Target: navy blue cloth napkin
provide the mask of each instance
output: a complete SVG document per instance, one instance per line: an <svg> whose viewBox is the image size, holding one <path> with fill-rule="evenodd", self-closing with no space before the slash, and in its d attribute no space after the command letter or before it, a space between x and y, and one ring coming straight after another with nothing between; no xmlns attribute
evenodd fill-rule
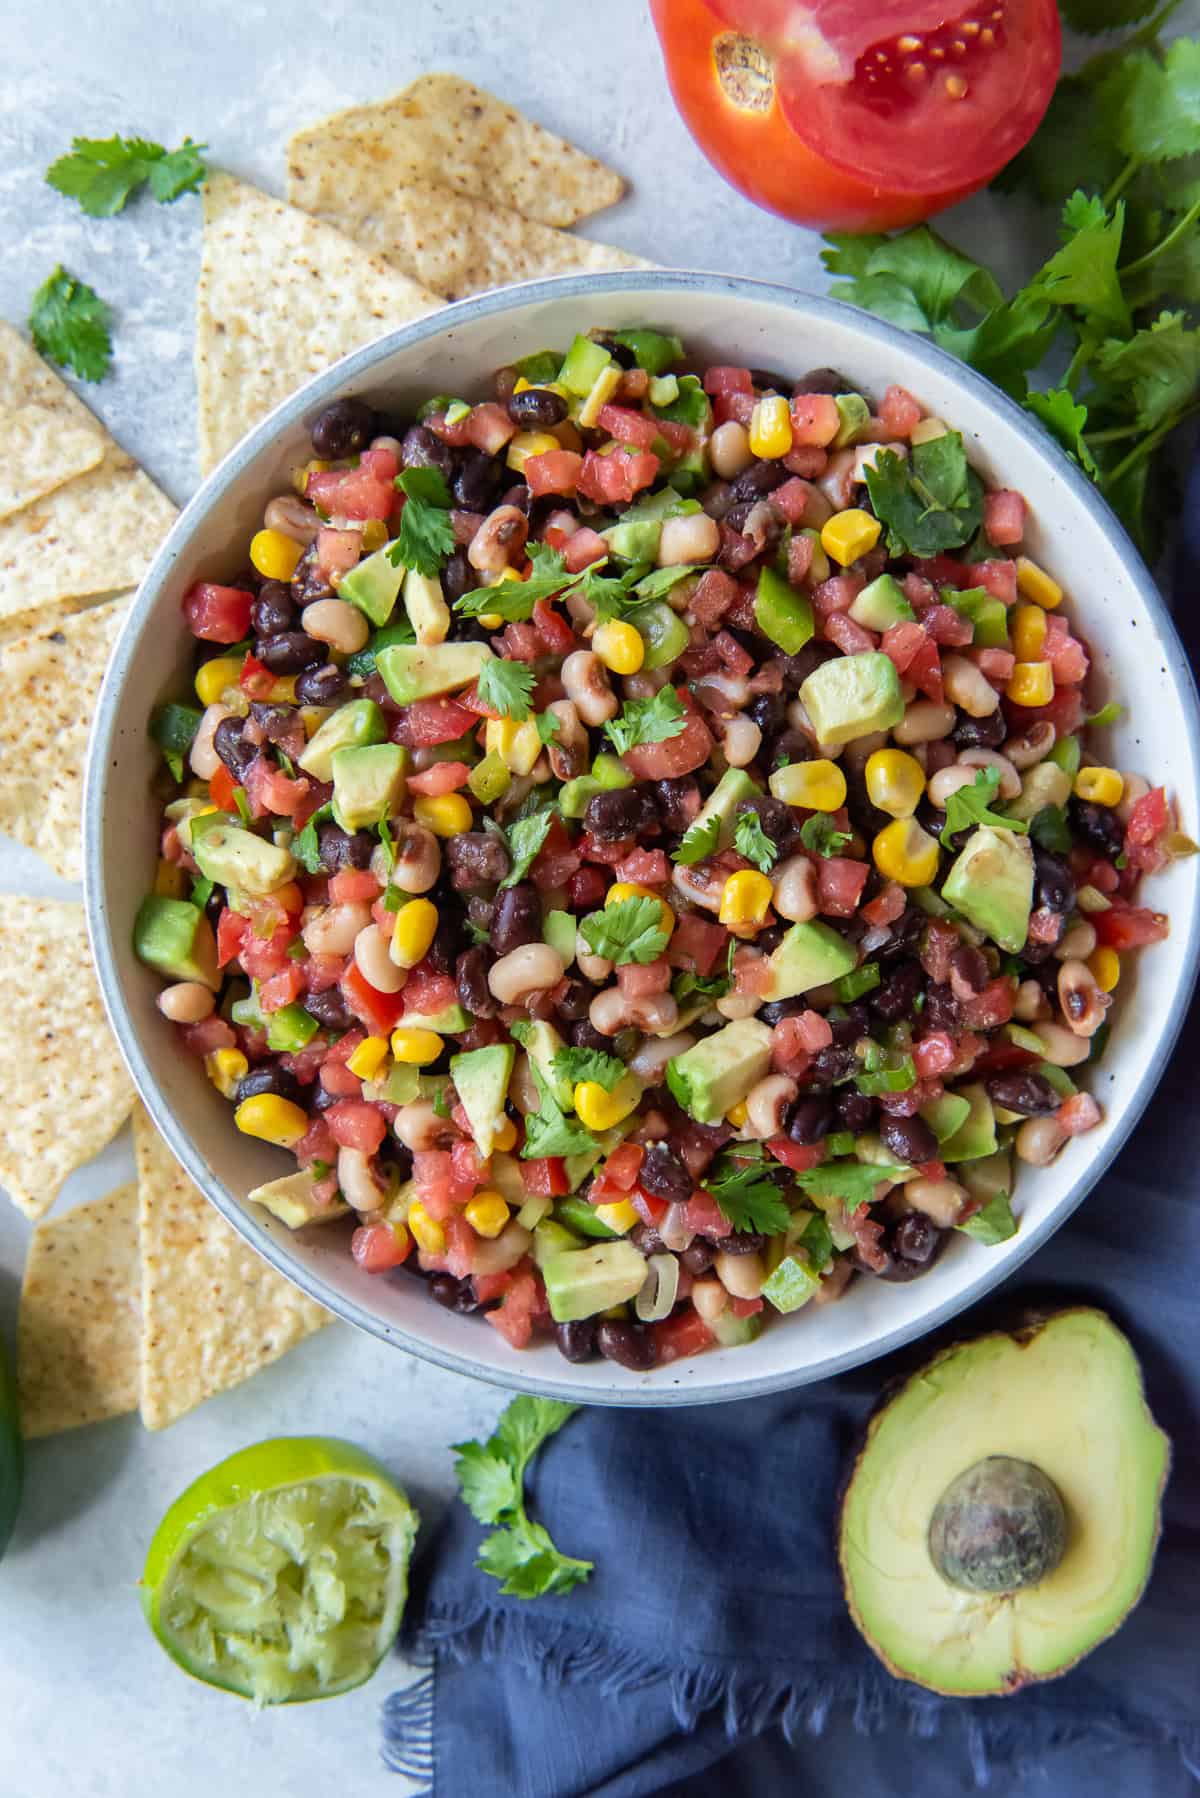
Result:
<svg viewBox="0 0 1200 1798"><path fill-rule="evenodd" d="M592 1581L561 1598L509 1600L473 1564L482 1533L461 1504L452 1506L418 1565L402 1643L407 1654L431 1658L433 1671L384 1703L384 1762L417 1777L435 1798L623 1798L788 1793L947 1798L985 1786L995 1798L1044 1790L1055 1798L1088 1798L1103 1786L1132 1798L1176 1798L1200 1779L1200 1287L1200 1007L1194 1007L1170 1069L1135 1137L1078 1213L1000 1294L910 1350L837 1379L765 1400L655 1412L588 1410L543 1449L530 1478L532 1506L563 1551L595 1561ZM870 1653L847 1617L832 1546L838 1489L857 1433L886 1380L925 1359L940 1343L1008 1321L1022 1303L1099 1303L1129 1332L1144 1365L1151 1407L1176 1444L1157 1565L1144 1600L1116 1635L1065 1677L1008 1699L944 1700L891 1677ZM1187 551L1178 589L1189 603L1200 597L1200 540ZM1200 474L1187 511L1200 539Z"/></svg>

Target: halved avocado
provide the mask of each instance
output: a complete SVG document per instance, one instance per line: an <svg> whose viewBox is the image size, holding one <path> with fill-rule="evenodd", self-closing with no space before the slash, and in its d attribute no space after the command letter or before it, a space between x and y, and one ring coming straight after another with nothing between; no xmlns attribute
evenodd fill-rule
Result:
<svg viewBox="0 0 1200 1798"><path fill-rule="evenodd" d="M1171 1446L1146 1405L1139 1364L1130 1343L1102 1311L1080 1306L1037 1318L1015 1333L994 1333L947 1348L908 1380L874 1415L844 1493L839 1526L839 1556L850 1613L869 1645L894 1674L949 1696L1003 1695L1062 1674L1116 1630L1145 1590L1157 1542Z"/></svg>

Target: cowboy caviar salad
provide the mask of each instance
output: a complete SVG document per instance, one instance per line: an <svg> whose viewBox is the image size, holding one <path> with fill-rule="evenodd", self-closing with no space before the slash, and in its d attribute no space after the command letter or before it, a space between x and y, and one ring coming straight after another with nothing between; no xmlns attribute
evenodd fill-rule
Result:
<svg viewBox="0 0 1200 1798"><path fill-rule="evenodd" d="M183 602L198 654L193 697L158 708L150 726L169 770L158 874L135 924L137 953L169 981L158 1001L248 1134L291 1151L297 1167L250 1195L294 1229L353 1214L352 1255L371 1274L418 1273L439 1305L483 1316L517 1349L551 1336L569 1361L602 1355L634 1371L754 1338L768 1315L837 1300L856 1276L906 1282L930 1269L954 1230L994 1244L1013 1234L1013 1159L1041 1167L1102 1116L1078 1077L1103 1052L1112 995L1129 951L1166 936L1167 918L1136 903L1137 882L1184 848L1165 790L1088 755L1088 656L1053 577L1021 551L1028 509L1020 493L985 489L956 432L897 385L871 397L827 367L794 381L744 366L695 366L676 336L646 328L586 336L497 370L491 399L437 394L403 420L344 396L312 423L312 457L268 505L242 575L228 585L198 579Z"/></svg>

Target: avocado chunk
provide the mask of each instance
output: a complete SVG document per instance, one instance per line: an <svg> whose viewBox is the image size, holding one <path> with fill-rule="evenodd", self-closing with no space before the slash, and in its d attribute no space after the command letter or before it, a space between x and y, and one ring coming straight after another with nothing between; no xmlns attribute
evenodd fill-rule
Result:
<svg viewBox="0 0 1200 1798"><path fill-rule="evenodd" d="M898 623L915 620L915 611L896 580L891 575L884 573L871 582L857 597L849 608L849 616L865 628L881 632Z"/></svg>
<svg viewBox="0 0 1200 1798"><path fill-rule="evenodd" d="M971 1113L971 1100L958 1093L946 1093L938 1098L930 1101L921 1107L920 1115L932 1128L940 1144L954 1137Z"/></svg>
<svg viewBox="0 0 1200 1798"><path fill-rule="evenodd" d="M556 1322L570 1322L593 1316L633 1299L641 1289L646 1277L646 1261L636 1247L625 1238L550 1256L541 1267L551 1314Z"/></svg>
<svg viewBox="0 0 1200 1798"><path fill-rule="evenodd" d="M334 821L349 833L375 826L388 816L401 795L407 751L400 745L384 743L356 748L338 749L332 757Z"/></svg>
<svg viewBox="0 0 1200 1798"><path fill-rule="evenodd" d="M340 707L327 718L313 735L299 761L302 770L323 783L332 780L332 757L337 750L382 743L387 736L382 709L371 699L358 699Z"/></svg>
<svg viewBox="0 0 1200 1798"><path fill-rule="evenodd" d="M1007 952L1017 953L1025 945L1033 899L1034 861L1032 846L1026 834L982 825L971 834L943 882L942 892L945 901Z"/></svg>
<svg viewBox="0 0 1200 1798"><path fill-rule="evenodd" d="M478 643L441 643L430 645L393 644L378 653L376 667L395 703L403 706L422 698L436 696L465 687L477 678L485 662L491 659L491 651L486 645Z"/></svg>
<svg viewBox="0 0 1200 1798"><path fill-rule="evenodd" d="M415 569L409 569L405 575L403 594L404 606L414 630L417 646L431 646L443 643L450 634L451 614L444 598L441 582L437 575L425 576Z"/></svg>
<svg viewBox="0 0 1200 1798"><path fill-rule="evenodd" d="M831 927L817 920L793 924L770 958L771 983L764 998L772 1002L797 996L813 988L827 984L852 971L858 963L855 947Z"/></svg>
<svg viewBox="0 0 1200 1798"><path fill-rule="evenodd" d="M151 894L143 900L136 917L133 936L134 950L139 959L173 981L196 981L215 990L220 986L215 938L210 922L201 908L187 901Z"/></svg>
<svg viewBox="0 0 1200 1798"><path fill-rule="evenodd" d="M970 1083L959 1089L958 1098L968 1101L969 1113L949 1136L939 1139L940 1158L946 1163L976 1160L996 1153L996 1128L994 1107L984 1086L980 1083Z"/></svg>
<svg viewBox="0 0 1200 1798"><path fill-rule="evenodd" d="M542 1077L552 1097L561 1109L573 1110L573 1088L571 1082L552 1072L554 1057L565 1047L564 1039L554 1025L544 1020L532 1020L528 1023L520 1022L517 1027L517 1037L533 1065Z"/></svg>
<svg viewBox="0 0 1200 1798"><path fill-rule="evenodd" d="M1019 796L1007 802L1004 808L1006 815L1028 823L1042 810L1050 806L1065 807L1072 792L1072 775L1048 758L1027 771L1022 778L1022 790ZM1063 744L1056 744L1055 749L1061 748Z"/></svg>
<svg viewBox="0 0 1200 1798"><path fill-rule="evenodd" d="M575 915L563 910L553 909L546 913L543 919L543 939L560 954L566 968L574 961L577 927Z"/></svg>
<svg viewBox="0 0 1200 1798"><path fill-rule="evenodd" d="M717 1340L719 1346L728 1348L744 1346L756 1339L762 1329L762 1318L760 1314L751 1314L741 1318L727 1307L712 1320L709 1326Z"/></svg>
<svg viewBox="0 0 1200 1798"><path fill-rule="evenodd" d="M232 824L224 824L206 830L192 839L192 852L203 876L227 887L235 888L252 897L263 897L292 879L296 871L296 862L290 851L245 829Z"/></svg>
<svg viewBox="0 0 1200 1798"><path fill-rule="evenodd" d="M614 525L602 533L613 557L630 564L654 561L657 556L662 525L661 519L644 519Z"/></svg>
<svg viewBox="0 0 1200 1798"><path fill-rule="evenodd" d="M736 807L744 800L760 796L762 787L741 768L729 768L722 775L685 834L694 841L702 841L708 833L712 820L717 820L719 828L710 853L715 853L733 843Z"/></svg>
<svg viewBox="0 0 1200 1798"><path fill-rule="evenodd" d="M398 562L394 565L389 559L389 552L394 545L386 545L360 562L343 576L338 584L338 596L356 606L377 628L387 624L391 616L405 576L404 564Z"/></svg>
<svg viewBox="0 0 1200 1798"><path fill-rule="evenodd" d="M455 1055L450 1062L451 1077L468 1120L479 1156L486 1160L491 1156L497 1131L501 1128L505 1115L505 1102L516 1053L515 1046L512 1042L487 1046Z"/></svg>
<svg viewBox="0 0 1200 1798"><path fill-rule="evenodd" d="M298 1230L310 1224L329 1221L346 1215L351 1208L339 1199L319 1203L313 1199L313 1189L318 1182L310 1169L303 1169L252 1189L247 1196L249 1200L262 1206L292 1230Z"/></svg>
<svg viewBox="0 0 1200 1798"><path fill-rule="evenodd" d="M582 1239L553 1218L545 1218L534 1228L532 1250L535 1263L541 1269L549 1259L563 1256L584 1246Z"/></svg>
<svg viewBox="0 0 1200 1798"><path fill-rule="evenodd" d="M820 1279L805 1257L795 1254L789 1254L784 1256L762 1287L762 1295L769 1300L777 1311L784 1314L791 1313L810 1301L819 1289Z"/></svg>
<svg viewBox="0 0 1200 1798"><path fill-rule="evenodd" d="M582 398L587 396L599 376L612 361L611 353L600 344L582 335L576 335L558 372L558 383L566 388L568 392Z"/></svg>
<svg viewBox="0 0 1200 1798"><path fill-rule="evenodd" d="M403 1019L405 1027L422 1028L441 1035L456 1034L469 1029L473 1019L458 1002L453 1002L436 1014L405 1013Z"/></svg>
<svg viewBox="0 0 1200 1798"><path fill-rule="evenodd" d="M890 729L902 719L905 707L897 671L890 658L877 650L837 657L818 666L801 686L799 695L822 745L836 748L863 736Z"/></svg>
<svg viewBox="0 0 1200 1798"><path fill-rule="evenodd" d="M732 1022L667 1063L667 1086L683 1109L700 1123L718 1123L730 1108L741 1101L769 1068L773 1032L753 1017Z"/></svg>
<svg viewBox="0 0 1200 1798"><path fill-rule="evenodd" d="M833 448L842 448L852 443L858 432L868 424L871 415L868 403L862 395L855 393L847 393L834 396L840 420L839 429L833 444Z"/></svg>
<svg viewBox="0 0 1200 1798"><path fill-rule="evenodd" d="M846 1487L839 1523L839 1558L851 1614L868 1643L894 1674L950 1696L1002 1695L1065 1672L1119 1626L1146 1586L1159 1531L1161 1495L1169 1464L1169 1443L1146 1406L1138 1364L1130 1344L1104 1313L1082 1306L1039 1317L1014 1334L995 1333L951 1346L914 1374L874 1416ZM1066 1530L1047 1488L1059 1497Z"/></svg>

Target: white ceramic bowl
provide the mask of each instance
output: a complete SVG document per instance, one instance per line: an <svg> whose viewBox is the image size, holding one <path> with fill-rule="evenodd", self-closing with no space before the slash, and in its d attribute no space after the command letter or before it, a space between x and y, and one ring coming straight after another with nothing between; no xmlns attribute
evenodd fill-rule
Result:
<svg viewBox="0 0 1200 1798"><path fill-rule="evenodd" d="M1129 1134L1162 1072L1183 1017L1196 966L1198 862L1182 862L1150 883L1150 902L1172 916L1170 939L1125 964L1109 1047L1094 1084L1105 1121L1045 1170L1022 1169L1017 1190L1019 1235L995 1249L957 1238L930 1273L907 1286L860 1279L836 1306L772 1320L755 1345L707 1353L640 1376L604 1361L570 1366L551 1344L517 1354L479 1318L451 1315L434 1304L414 1278L367 1276L353 1263L341 1225L295 1235L244 1199L251 1187L286 1170L284 1154L243 1138L198 1064L183 1055L153 1001L161 983L131 952L132 922L155 865L157 816L147 791L157 758L145 728L153 704L188 689L192 642L179 617L182 594L194 578L227 579L241 566L267 497L287 487L290 467L310 454L306 425L338 394L359 394L402 413L436 391L485 394L494 368L545 346L566 346L575 331L649 323L678 331L693 358L795 372L823 363L839 367L869 394L897 381L964 434L972 460L990 482L1022 491L1034 512L1028 547L1063 585L1095 657L1094 693L1121 699L1127 714L1111 733L1111 760L1166 782L1180 800L1184 826L1195 836L1200 750L1196 694L1181 646L1146 568L1097 492L1018 407L966 367L922 341L845 306L748 280L688 272L558 279L466 301L378 340L296 393L236 448L188 505L155 560L122 631L99 701L86 802L87 905L90 931L110 1018L142 1098L187 1172L252 1245L299 1286L352 1323L437 1363L505 1385L588 1403L656 1405L731 1399L800 1384L845 1370L934 1328L1004 1279L1036 1250L1083 1199Z"/></svg>

